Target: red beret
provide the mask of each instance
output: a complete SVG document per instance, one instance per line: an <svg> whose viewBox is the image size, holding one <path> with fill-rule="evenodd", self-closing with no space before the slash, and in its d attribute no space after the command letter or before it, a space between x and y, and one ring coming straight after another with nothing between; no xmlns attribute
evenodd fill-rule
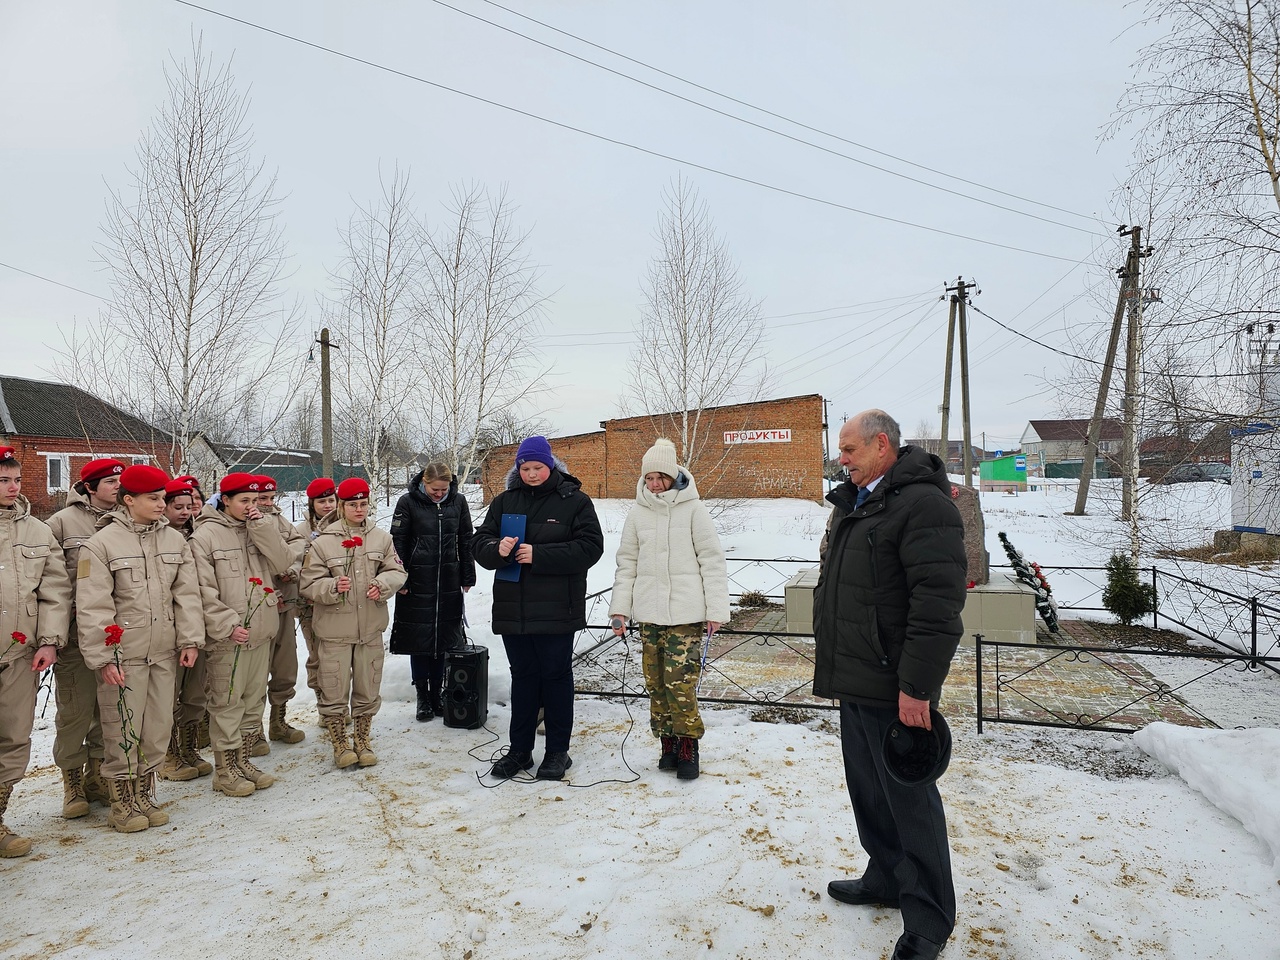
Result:
<svg viewBox="0 0 1280 960"><path fill-rule="evenodd" d="M341 482L336 489L338 499L346 501L360 499L368 499L370 492L370 488L367 482L363 479L352 477Z"/></svg>
<svg viewBox="0 0 1280 960"><path fill-rule="evenodd" d="M260 492L269 493L277 492L277 485L275 479L267 475L258 475L263 485Z"/></svg>
<svg viewBox="0 0 1280 960"><path fill-rule="evenodd" d="M192 475L184 475L173 478L177 481L182 482L196 489L199 489L200 485L196 477Z"/></svg>
<svg viewBox="0 0 1280 960"><path fill-rule="evenodd" d="M179 496L193 494L193 489L191 485L182 478L177 478L168 482L165 486L166 501L171 500Z"/></svg>
<svg viewBox="0 0 1280 960"><path fill-rule="evenodd" d="M133 465L124 469L120 475L121 489L126 493L136 495L146 494L165 490L170 478L162 469L148 465Z"/></svg>
<svg viewBox="0 0 1280 960"><path fill-rule="evenodd" d="M220 492L224 495L232 495L238 493L248 492L259 493L262 488L262 479L257 475L241 472L226 474L222 479L219 486Z"/></svg>
<svg viewBox="0 0 1280 960"><path fill-rule="evenodd" d="M15 448L8 446L0 446L0 461L16 460L15 453Z"/></svg>
<svg viewBox="0 0 1280 960"><path fill-rule="evenodd" d="M125 468L124 464L118 460L110 458L92 460L82 467L80 473L81 482L90 482L122 474Z"/></svg>
<svg viewBox="0 0 1280 960"><path fill-rule="evenodd" d="M322 477L311 481L306 488L306 494L309 499L316 499L335 495L336 489L334 482L330 478Z"/></svg>

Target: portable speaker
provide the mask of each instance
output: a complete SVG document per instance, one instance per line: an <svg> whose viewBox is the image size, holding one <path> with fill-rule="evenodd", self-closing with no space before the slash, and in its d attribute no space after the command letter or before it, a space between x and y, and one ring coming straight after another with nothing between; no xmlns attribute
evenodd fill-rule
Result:
<svg viewBox="0 0 1280 960"><path fill-rule="evenodd" d="M449 652L446 661L445 688L443 693L444 719L445 726L457 728L474 729L481 727L487 720L488 667L489 655L486 647L469 645Z"/></svg>

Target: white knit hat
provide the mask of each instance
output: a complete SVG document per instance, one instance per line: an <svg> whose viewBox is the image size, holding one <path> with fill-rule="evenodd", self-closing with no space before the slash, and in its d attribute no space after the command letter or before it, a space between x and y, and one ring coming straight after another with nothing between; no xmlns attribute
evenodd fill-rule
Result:
<svg viewBox="0 0 1280 960"><path fill-rule="evenodd" d="M675 445L667 438L658 438L653 445L645 454L642 460L642 476L655 472L664 474L674 479L678 477L679 469Z"/></svg>

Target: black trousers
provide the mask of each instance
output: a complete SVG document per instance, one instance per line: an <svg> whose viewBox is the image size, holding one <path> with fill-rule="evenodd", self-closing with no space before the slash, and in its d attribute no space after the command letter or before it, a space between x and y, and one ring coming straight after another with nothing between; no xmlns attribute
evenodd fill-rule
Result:
<svg viewBox="0 0 1280 960"><path fill-rule="evenodd" d="M568 752L574 712L574 690L572 670L573 634L553 634L502 635L512 677L510 739L512 752L529 752L533 749L540 707L544 712L547 753Z"/></svg>
<svg viewBox="0 0 1280 960"><path fill-rule="evenodd" d="M884 767L882 748L887 727L898 717L897 709L870 707L842 700L840 709L842 749L846 778L861 844L870 859L862 880L869 889L899 899L905 930L942 944L949 938L955 923L956 905L945 816L937 785L907 787L892 779Z"/></svg>
<svg viewBox="0 0 1280 960"><path fill-rule="evenodd" d="M437 657L421 654L411 654L410 658L411 676L413 685L421 691L426 690L432 699L438 701L441 696L447 659L443 656Z"/></svg>

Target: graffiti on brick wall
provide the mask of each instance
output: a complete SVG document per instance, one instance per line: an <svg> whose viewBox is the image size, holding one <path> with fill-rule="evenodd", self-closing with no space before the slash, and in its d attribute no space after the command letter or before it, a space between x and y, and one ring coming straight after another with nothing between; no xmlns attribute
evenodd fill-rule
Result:
<svg viewBox="0 0 1280 960"><path fill-rule="evenodd" d="M803 477L788 475L758 464L743 464L739 469L740 476L748 483L755 494L761 496L805 496L805 482Z"/></svg>

